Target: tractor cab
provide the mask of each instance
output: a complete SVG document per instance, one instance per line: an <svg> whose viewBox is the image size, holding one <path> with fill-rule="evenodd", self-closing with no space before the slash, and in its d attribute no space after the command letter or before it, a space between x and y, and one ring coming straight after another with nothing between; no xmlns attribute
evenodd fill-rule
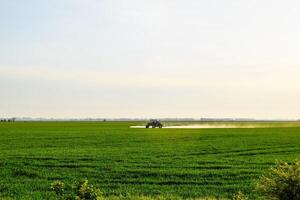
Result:
<svg viewBox="0 0 300 200"><path fill-rule="evenodd" d="M160 120L152 119L147 123L146 128L149 128L151 126L153 128L158 128L156 127L161 128L163 127L163 125Z"/></svg>

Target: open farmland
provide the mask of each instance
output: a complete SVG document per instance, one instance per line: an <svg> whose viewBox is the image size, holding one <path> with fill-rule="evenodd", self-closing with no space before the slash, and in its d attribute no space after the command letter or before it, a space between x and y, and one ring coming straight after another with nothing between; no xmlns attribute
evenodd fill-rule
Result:
<svg viewBox="0 0 300 200"><path fill-rule="evenodd" d="M62 180L67 183L71 183L81 178L88 178L91 183L100 188L106 196L125 194L140 195L172 195L187 198L214 196L215 197L229 197L234 193L240 190L251 196L255 181L265 170L274 165L275 160L291 161L300 157L300 123L293 122L279 123L226 123L245 128L173 129L134 129L128 127L144 125L140 122L18 122L14 123L0 123L0 196L11 197L18 199L52 199L55 195L49 189L49 184L55 180ZM188 123L168 123L174 125L186 124ZM225 125L225 123L212 123L209 124L217 124Z"/></svg>

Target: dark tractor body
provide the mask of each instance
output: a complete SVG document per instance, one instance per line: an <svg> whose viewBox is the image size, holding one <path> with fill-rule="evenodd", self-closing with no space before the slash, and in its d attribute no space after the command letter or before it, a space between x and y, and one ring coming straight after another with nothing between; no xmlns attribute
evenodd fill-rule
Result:
<svg viewBox="0 0 300 200"><path fill-rule="evenodd" d="M149 128L151 126L153 128L157 128L155 127L162 128L163 126L163 124L158 120L151 120L147 123L146 128Z"/></svg>

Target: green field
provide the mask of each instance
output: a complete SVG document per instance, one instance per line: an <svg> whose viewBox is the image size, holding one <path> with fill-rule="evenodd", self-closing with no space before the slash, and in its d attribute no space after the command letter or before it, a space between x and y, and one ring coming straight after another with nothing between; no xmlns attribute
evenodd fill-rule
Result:
<svg viewBox="0 0 300 200"><path fill-rule="evenodd" d="M55 180L62 180L69 184L81 178L87 178L91 183L100 188L106 196L125 194L140 195L172 195L187 198L214 196L215 197L229 197L239 190L253 197L254 183L265 170L274 165L275 160L291 161L300 158L300 123L234 123L241 126L259 126L259 128L188 129L132 129L128 126L144 124L140 122L18 122L14 123L0 123L0 196L11 197L18 199L49 199L54 198L54 194L50 190L48 185Z"/></svg>

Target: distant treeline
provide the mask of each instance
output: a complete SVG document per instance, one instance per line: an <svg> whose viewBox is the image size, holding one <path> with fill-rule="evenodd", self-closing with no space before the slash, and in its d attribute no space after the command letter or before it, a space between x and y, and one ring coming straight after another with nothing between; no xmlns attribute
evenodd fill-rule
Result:
<svg viewBox="0 0 300 200"><path fill-rule="evenodd" d="M157 118L158 120L168 122L299 122L300 120L300 119L265 119L243 118L193 118ZM97 121L107 122L105 121L117 122L142 121L142 122L151 120L149 119L151 118L41 118L21 117L15 117L11 118L0 118L0 122L5 122L24 121L92 121L99 122Z"/></svg>
<svg viewBox="0 0 300 200"><path fill-rule="evenodd" d="M15 122L16 120L16 118L2 118L1 117L0 122Z"/></svg>

